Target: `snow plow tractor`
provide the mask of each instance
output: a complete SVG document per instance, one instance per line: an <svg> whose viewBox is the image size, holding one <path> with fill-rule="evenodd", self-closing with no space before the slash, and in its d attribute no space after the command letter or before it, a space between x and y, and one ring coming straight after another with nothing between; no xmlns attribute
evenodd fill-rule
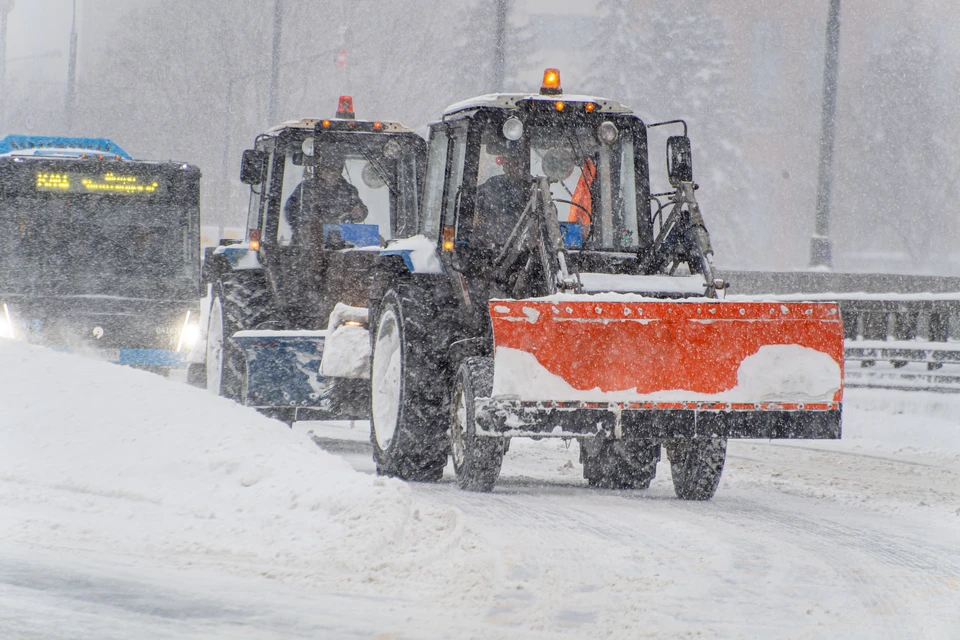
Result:
<svg viewBox="0 0 960 640"><path fill-rule="evenodd" d="M452 105L430 129L425 183L417 236L406 241L404 250L384 250L377 261L370 304L372 355L371 438L378 472L413 480L438 481L450 454L460 488L473 491L492 491L512 437L578 439L584 477L594 487L640 489L649 487L665 448L679 499L710 500L719 484L729 438L840 438L844 328L835 303L727 302L717 297L726 284L713 276L711 243L695 197L690 141L683 121L647 124L622 105L603 98L562 94L557 70L550 69L539 94L494 94ZM664 126L684 129L666 141L670 193L650 194L647 129Z"/></svg>
<svg viewBox="0 0 960 640"><path fill-rule="evenodd" d="M212 287L205 356L205 384L208 389L289 423L299 419L358 419L367 417L369 405L369 340L366 325L370 273L383 243L395 236L414 233L425 146L422 138L397 123L355 120L351 97L342 96L335 119L305 119L284 123L257 137L254 148L244 152L240 180L252 187L245 243L222 242L204 260L204 278Z"/></svg>

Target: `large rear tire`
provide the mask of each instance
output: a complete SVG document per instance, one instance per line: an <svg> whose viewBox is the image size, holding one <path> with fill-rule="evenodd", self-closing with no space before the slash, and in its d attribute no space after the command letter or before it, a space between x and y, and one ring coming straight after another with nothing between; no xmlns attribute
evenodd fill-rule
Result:
<svg viewBox="0 0 960 640"><path fill-rule="evenodd" d="M628 489L632 490L647 489L656 475L657 464L660 458L661 446L658 441L618 439L620 440L581 441L581 459L584 477L592 487L611 489Z"/></svg>
<svg viewBox="0 0 960 640"><path fill-rule="evenodd" d="M451 407L450 445L455 474L460 488L467 491L484 492L492 491L499 476L505 451L505 439L477 435L475 399L492 396L494 364L492 358L474 357L465 360L459 368L454 385Z"/></svg>
<svg viewBox="0 0 960 640"><path fill-rule="evenodd" d="M373 348L371 383L371 441L378 474L392 476L411 481L435 482L441 479L447 458L445 430L447 424L445 370L436 349L437 337L428 332L429 311L402 287L387 292L382 299L372 338Z"/></svg>
<svg viewBox="0 0 960 640"><path fill-rule="evenodd" d="M273 314L272 298L264 274L259 271L240 271L225 274L214 287L208 328L206 362L206 388L213 393L243 403L245 399L246 375L246 361L241 349L229 339L236 332L247 329L255 329L261 324L270 320Z"/></svg>
<svg viewBox="0 0 960 640"><path fill-rule="evenodd" d="M727 444L726 438L698 438L685 440L677 440L667 444L667 452L671 465L671 472L677 497L684 500L709 500L714 496L718 487L724 466Z"/></svg>

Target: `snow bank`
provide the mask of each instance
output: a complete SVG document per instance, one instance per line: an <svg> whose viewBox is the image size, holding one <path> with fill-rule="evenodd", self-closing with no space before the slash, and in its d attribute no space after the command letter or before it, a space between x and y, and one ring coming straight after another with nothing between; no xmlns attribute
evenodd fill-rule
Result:
<svg viewBox="0 0 960 640"><path fill-rule="evenodd" d="M960 459L960 394L872 389L855 389L847 388L845 394L843 441L865 448L905 453L918 452Z"/></svg>
<svg viewBox="0 0 960 640"><path fill-rule="evenodd" d="M764 345L757 352L743 359L738 369L738 384L732 389L720 393L708 394L681 389L642 394L633 389L618 391L603 391L597 388L584 390L574 388L562 377L547 370L532 353L499 345L495 352L493 396L514 396L526 401L572 401L595 402L660 401L783 402L830 402L841 385L841 368L828 354L798 345Z"/></svg>
<svg viewBox="0 0 960 640"><path fill-rule="evenodd" d="M0 548L69 550L73 553L122 555L162 564L216 566L232 572L337 582L380 580L426 571L427 560L447 553L464 535L460 514L454 509L425 509L414 506L407 484L357 473L339 458L322 451L306 436L231 402L150 374L0 339L0 543ZM437 573L452 571L447 557Z"/></svg>

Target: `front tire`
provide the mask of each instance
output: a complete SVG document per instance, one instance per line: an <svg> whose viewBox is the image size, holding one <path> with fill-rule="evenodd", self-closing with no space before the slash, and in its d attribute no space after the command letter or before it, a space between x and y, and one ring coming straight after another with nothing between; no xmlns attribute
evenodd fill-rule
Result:
<svg viewBox="0 0 960 640"><path fill-rule="evenodd" d="M711 499L715 494L720 481L725 461L727 442L726 438L697 438L686 440L678 440L667 444L668 457L671 463L671 470L676 496L681 499L702 501Z"/></svg>
<svg viewBox="0 0 960 640"><path fill-rule="evenodd" d="M397 477L409 481L435 482L441 478L446 464L447 452L444 431L446 422L445 371L439 356L435 351L437 336L428 334L428 314L426 308L404 289L389 290L382 299L374 333L371 381L371 441L378 474Z"/></svg>
<svg viewBox="0 0 960 640"><path fill-rule="evenodd" d="M660 458L661 446L658 441L620 439L616 440L585 441L581 442L581 461L583 465L583 475L591 487L610 489L639 490L648 488L656 475L657 464Z"/></svg>
<svg viewBox="0 0 960 640"><path fill-rule="evenodd" d="M258 328L262 324L270 320L273 312L270 295L264 274L258 271L242 271L225 274L214 287L208 328L206 362L206 388L213 393L243 403L245 399L246 377L246 360L242 350L231 341L230 337L241 330Z"/></svg>
<svg viewBox="0 0 960 640"><path fill-rule="evenodd" d="M454 469L460 488L467 491L488 492L492 491L499 476L505 451L505 439L478 435L476 420L476 398L489 398L492 394L494 364L492 358L474 357L465 360L458 371L453 391L450 436Z"/></svg>

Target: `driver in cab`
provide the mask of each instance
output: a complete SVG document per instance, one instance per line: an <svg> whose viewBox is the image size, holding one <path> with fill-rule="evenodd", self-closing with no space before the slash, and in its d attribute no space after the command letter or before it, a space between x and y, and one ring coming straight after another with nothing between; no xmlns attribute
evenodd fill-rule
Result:
<svg viewBox="0 0 960 640"><path fill-rule="evenodd" d="M497 158L497 163L502 165L503 173L489 178L477 188L477 202L474 223L475 242L483 249L500 249L508 239L530 197L531 178L524 165L524 159L520 145L506 147ZM487 145L488 152L495 152L491 145Z"/></svg>
<svg viewBox="0 0 960 640"><path fill-rule="evenodd" d="M318 157L314 166L305 167L304 177L284 204L284 212L293 231L294 237L298 237L309 226L316 224L359 224L368 216L368 209L360 198L357 188L343 177L344 161L342 157L329 154L323 154Z"/></svg>

